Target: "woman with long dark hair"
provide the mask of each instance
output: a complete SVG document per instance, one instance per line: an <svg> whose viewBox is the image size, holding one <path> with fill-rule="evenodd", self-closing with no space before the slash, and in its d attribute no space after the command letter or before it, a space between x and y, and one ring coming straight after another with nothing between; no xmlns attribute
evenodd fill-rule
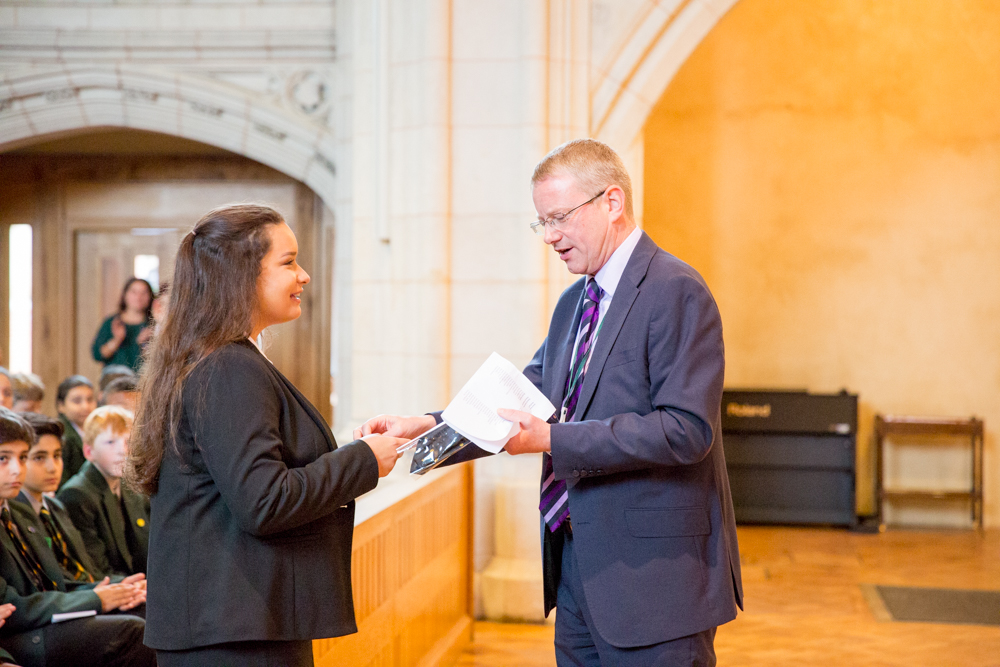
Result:
<svg viewBox="0 0 1000 667"><path fill-rule="evenodd" d="M152 311L154 295L151 285L144 279L132 277L125 282L118 306L118 311L104 320L95 337L92 347L93 359L106 365L119 364L138 370L142 362L142 351L152 334Z"/></svg>
<svg viewBox="0 0 1000 667"><path fill-rule="evenodd" d="M393 468L401 440L380 436L338 447L321 415L267 359L254 342L266 327L298 318L309 275L298 265L296 237L277 212L263 205L232 205L209 212L181 242L171 288L171 304L152 341L140 385L141 396L127 469L127 482L151 496L146 644L157 650L159 665L313 665L311 639L355 633L350 570L355 498L368 491Z"/></svg>

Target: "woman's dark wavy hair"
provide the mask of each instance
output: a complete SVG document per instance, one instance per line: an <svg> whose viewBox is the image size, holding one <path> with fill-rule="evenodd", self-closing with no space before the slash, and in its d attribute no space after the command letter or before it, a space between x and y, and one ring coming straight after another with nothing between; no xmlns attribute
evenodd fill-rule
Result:
<svg viewBox="0 0 1000 667"><path fill-rule="evenodd" d="M184 381L209 354L227 344L246 339L252 332L252 325L258 303L258 283L263 259L270 248L269 226L284 223L282 216L270 207L252 204L223 206L206 214L182 240L176 259L171 290L171 303L149 346L139 385L140 396L125 475L132 488L151 495L157 491L161 464L168 444L176 449L176 435L182 411L182 392Z"/></svg>
<svg viewBox="0 0 1000 667"><path fill-rule="evenodd" d="M126 309L125 295L128 290L134 283L139 282L143 283L147 288L150 298L145 310L145 321L152 321L152 309L153 301L156 295L152 288L151 284L147 280L133 276L127 280L122 290L118 307L118 314L124 313Z"/></svg>

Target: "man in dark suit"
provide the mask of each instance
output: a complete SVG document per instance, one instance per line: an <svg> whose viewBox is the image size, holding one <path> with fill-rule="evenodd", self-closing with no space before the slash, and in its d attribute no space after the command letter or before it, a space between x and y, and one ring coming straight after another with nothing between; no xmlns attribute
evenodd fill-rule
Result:
<svg viewBox="0 0 1000 667"><path fill-rule="evenodd" d="M555 309L546 339L523 373L557 406L556 423L548 423L523 412L501 411L501 416L520 423L521 431L505 445L510 454L544 452L541 497L545 600L546 613L558 606L554 641L559 665L715 665L714 640L716 627L735 618L742 594L737 537L722 445L720 412L724 365L721 319L708 287L694 269L660 249L633 221L630 180L619 157L607 145L582 139L556 148L535 168L532 196L539 219L531 226L556 251L571 273L585 276L564 292ZM412 438L433 425L432 417L382 416L369 421L358 430ZM454 459L468 460L484 453L471 445Z"/></svg>
<svg viewBox="0 0 1000 667"><path fill-rule="evenodd" d="M19 492L23 483L29 446L35 437L30 425L11 411L0 408L0 603L13 604L16 609L0 629L0 641L24 665L155 665L155 654L141 643L145 621L133 615L106 615L114 611L126 612L145 602L145 590L131 578L112 585L107 579L95 583L67 580L60 565L46 543L44 530L29 507L11 501ZM91 611L95 615L54 623L54 614Z"/></svg>
<svg viewBox="0 0 1000 667"><path fill-rule="evenodd" d="M79 472L60 488L57 497L66 507L73 523L81 534L87 551L98 572L128 576L146 571L148 549L149 521L148 501L142 496L130 490L121 483L122 470L126 457L132 422L132 414L117 406L103 406L93 411L84 424L83 450L87 460Z"/></svg>

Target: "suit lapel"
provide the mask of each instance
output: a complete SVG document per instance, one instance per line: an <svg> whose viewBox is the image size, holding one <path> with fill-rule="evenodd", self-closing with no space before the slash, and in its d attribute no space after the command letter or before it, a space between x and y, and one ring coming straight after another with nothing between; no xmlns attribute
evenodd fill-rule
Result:
<svg viewBox="0 0 1000 667"><path fill-rule="evenodd" d="M576 410L579 420L583 420L594 394L606 361L633 304L639 293L639 286L644 278L651 260L657 249L655 243L643 232L639 241L632 253L620 280L609 308L600 327L597 343L585 375Z"/></svg>
<svg viewBox="0 0 1000 667"><path fill-rule="evenodd" d="M571 357L583 305L583 289L586 281L582 279L572 286L579 292L572 318L557 340L549 342L554 346L556 354L553 364L552 384L545 393L557 410L557 417L561 415L561 406L564 399Z"/></svg>
<svg viewBox="0 0 1000 667"><path fill-rule="evenodd" d="M299 391L256 347L251 341L248 340L244 343L250 346L266 360L269 368L283 386L286 387L317 427L322 434L327 446L326 451L332 451L338 449L329 426L315 407Z"/></svg>

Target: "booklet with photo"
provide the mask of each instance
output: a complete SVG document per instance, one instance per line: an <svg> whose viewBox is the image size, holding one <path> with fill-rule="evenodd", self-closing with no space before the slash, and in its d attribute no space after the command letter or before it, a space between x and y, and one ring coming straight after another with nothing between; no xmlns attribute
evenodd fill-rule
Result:
<svg viewBox="0 0 1000 667"><path fill-rule="evenodd" d="M491 453L498 453L520 429L519 424L502 419L497 413L497 409L506 408L530 413L542 420L547 420L555 413L555 407L514 365L497 353L493 353L468 381L442 413L442 423L403 446L399 450L416 449L410 472L420 474L436 466L462 449L470 442Z"/></svg>

